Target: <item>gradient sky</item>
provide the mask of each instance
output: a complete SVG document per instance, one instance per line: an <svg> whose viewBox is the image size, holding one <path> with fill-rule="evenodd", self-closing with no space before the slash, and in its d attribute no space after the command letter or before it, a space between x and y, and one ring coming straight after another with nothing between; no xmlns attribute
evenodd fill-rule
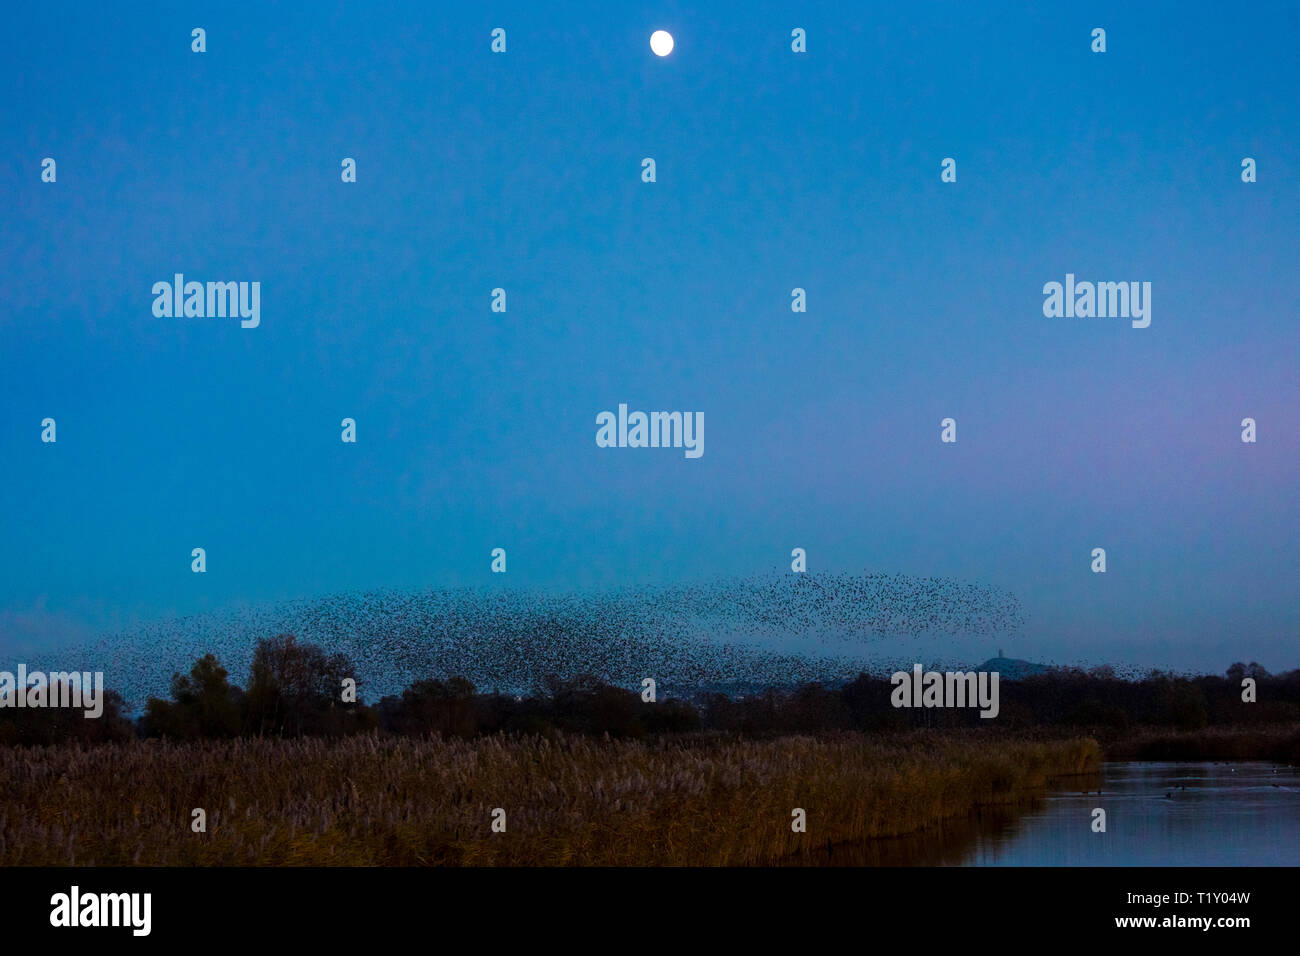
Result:
<svg viewBox="0 0 1300 956"><path fill-rule="evenodd" d="M791 547L808 548L810 568L965 578L1014 591L1028 615L1021 634L1001 642L1016 657L1218 670L1241 658L1276 670L1300 666L1299 537L1300 68L1295 4L1114 3L1067 11L1007 4L929 3L843 13L844 4L554 4L245 4L23 5L8 11L0 45L0 290L0 651L10 657L172 616L376 587L508 586L582 590L788 570ZM193 279L261 281L261 328L244 331L234 319L155 319L151 286L178 271ZM597 448L595 415L618 406L705 412L705 453ZM1152 321L1044 318L1042 285L1077 278L1152 282ZM661 27L677 38L670 58L652 56L647 37ZM508 579L490 581L489 551L508 548ZM939 443L942 417L958 419L958 444ZM508 30L508 53L489 53L490 29ZM1258 419L1259 444L1242 444L1239 421ZM190 573L190 550L207 548L208 574ZM39 182L42 157L58 160L58 183ZM208 53L190 53L192 27L207 28ZM358 183L340 183L342 157L357 158ZM358 444L338 440L343 417L358 420ZM791 28L807 29L808 54L790 52ZM1108 549L1108 574L1088 570L1095 546ZM39 441L44 416L58 420L58 444ZM639 181L643 156L657 159L658 183ZM1258 183L1240 182L1243 156L1258 160ZM958 159L958 183L939 182L945 156ZM794 286L808 290L808 313L790 312ZM1109 31L1105 55L1089 52L1095 26ZM495 286L507 288L508 313L488 309Z"/></svg>

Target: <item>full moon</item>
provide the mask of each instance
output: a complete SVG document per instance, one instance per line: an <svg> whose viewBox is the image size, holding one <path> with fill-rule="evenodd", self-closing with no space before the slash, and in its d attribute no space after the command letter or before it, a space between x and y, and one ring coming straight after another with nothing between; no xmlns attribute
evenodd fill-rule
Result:
<svg viewBox="0 0 1300 956"><path fill-rule="evenodd" d="M666 31L662 30L657 30L650 36L650 45L653 52L660 57L664 57L668 55L672 52L674 45L674 41L672 35Z"/></svg>

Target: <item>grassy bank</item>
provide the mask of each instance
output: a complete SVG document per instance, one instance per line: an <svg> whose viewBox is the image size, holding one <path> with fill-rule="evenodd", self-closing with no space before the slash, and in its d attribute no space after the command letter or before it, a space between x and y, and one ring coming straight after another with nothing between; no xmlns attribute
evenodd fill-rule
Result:
<svg viewBox="0 0 1300 956"><path fill-rule="evenodd" d="M829 738L789 737L760 741L712 737L656 742L610 742L582 738L490 737L473 740L354 738L213 742L173 745L158 742L0 750L0 863L7 865L368 865L763 864L817 845L908 833L981 806L1014 803L1042 789L1051 776L1090 772L1099 767L1100 747L1090 739L1039 742L983 739L973 735L913 733L885 740L850 733ZM792 808L807 811L807 833L791 832ZM190 830L194 808L206 809L207 833ZM492 811L505 809L507 832L491 832Z"/></svg>

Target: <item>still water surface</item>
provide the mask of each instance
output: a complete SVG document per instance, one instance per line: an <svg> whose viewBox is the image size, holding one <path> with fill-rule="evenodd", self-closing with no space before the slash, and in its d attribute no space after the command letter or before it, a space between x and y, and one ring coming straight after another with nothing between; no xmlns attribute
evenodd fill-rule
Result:
<svg viewBox="0 0 1300 956"><path fill-rule="evenodd" d="M1266 762L1113 762L1104 764L1100 775L1063 779L1042 798L1018 809L985 811L969 819L917 836L835 847L804 858L803 865L1128 866L1300 866L1300 769ZM1093 808L1106 810L1106 833L1092 831Z"/></svg>

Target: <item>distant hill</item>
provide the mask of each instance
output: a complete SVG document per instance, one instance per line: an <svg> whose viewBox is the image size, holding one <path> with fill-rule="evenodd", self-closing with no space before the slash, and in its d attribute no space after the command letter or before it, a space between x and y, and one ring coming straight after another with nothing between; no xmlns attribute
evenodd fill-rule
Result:
<svg viewBox="0 0 1300 956"><path fill-rule="evenodd" d="M1018 659L1007 658L999 656L986 661L975 669L979 671L997 672L1002 679L1016 680L1035 675L1049 672L1053 667Z"/></svg>

